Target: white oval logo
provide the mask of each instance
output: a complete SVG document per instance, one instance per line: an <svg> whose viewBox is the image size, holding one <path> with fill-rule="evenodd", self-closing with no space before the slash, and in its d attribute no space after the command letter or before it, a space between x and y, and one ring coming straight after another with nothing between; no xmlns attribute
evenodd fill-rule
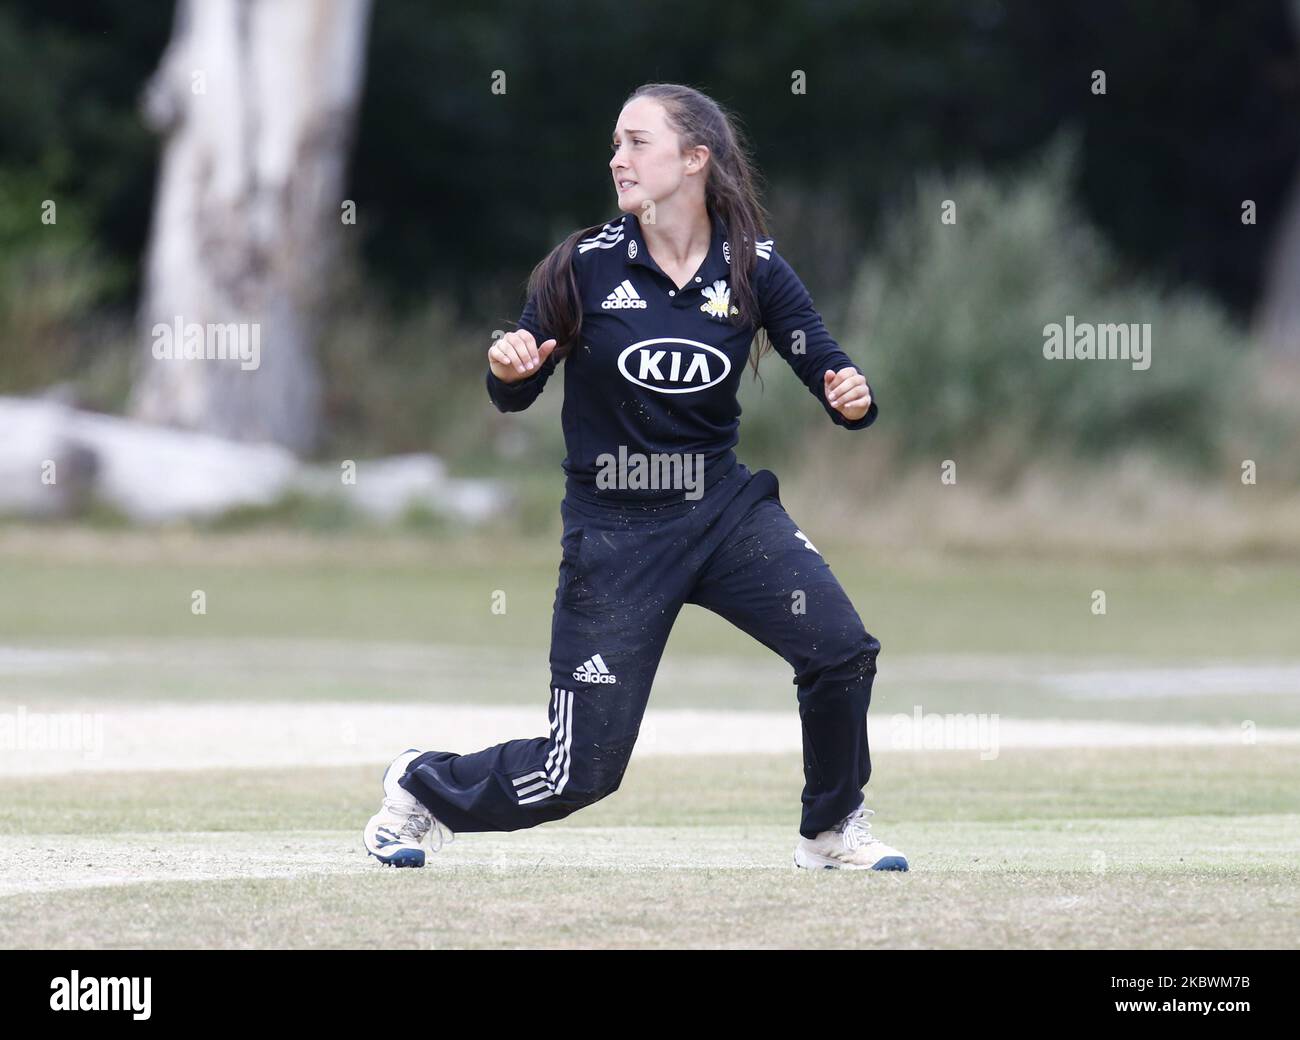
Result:
<svg viewBox="0 0 1300 1040"><path fill-rule="evenodd" d="M634 343L623 350L618 359L618 367L624 378L641 387L661 393L689 393L707 389L726 379L731 367L730 360L722 351L708 344L679 338L663 337Z"/></svg>
<svg viewBox="0 0 1300 1040"><path fill-rule="evenodd" d="M628 259L635 259L637 255L637 243L634 241L629 241L627 251Z"/></svg>

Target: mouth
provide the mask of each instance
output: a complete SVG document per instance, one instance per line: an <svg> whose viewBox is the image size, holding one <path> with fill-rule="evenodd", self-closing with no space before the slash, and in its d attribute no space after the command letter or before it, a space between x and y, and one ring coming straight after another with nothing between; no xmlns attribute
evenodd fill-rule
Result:
<svg viewBox="0 0 1300 1040"><path fill-rule="evenodd" d="M625 179L620 179L615 181L618 191L621 193L637 185L636 181Z"/></svg>

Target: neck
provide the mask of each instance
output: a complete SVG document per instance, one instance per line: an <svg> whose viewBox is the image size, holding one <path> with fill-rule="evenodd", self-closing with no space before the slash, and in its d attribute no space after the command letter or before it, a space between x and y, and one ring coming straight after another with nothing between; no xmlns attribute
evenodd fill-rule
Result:
<svg viewBox="0 0 1300 1040"><path fill-rule="evenodd" d="M640 223L643 237L653 253L666 257L671 262L683 262L702 251L708 252L712 229L705 203L701 200L684 211L661 203L656 208L656 221L652 224Z"/></svg>

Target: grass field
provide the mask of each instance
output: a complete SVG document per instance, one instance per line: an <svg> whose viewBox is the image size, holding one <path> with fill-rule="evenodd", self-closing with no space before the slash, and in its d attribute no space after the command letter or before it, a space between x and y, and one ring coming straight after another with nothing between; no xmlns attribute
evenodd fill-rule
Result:
<svg viewBox="0 0 1300 1040"><path fill-rule="evenodd" d="M549 539L493 544L215 536L0 532L0 717L78 710L108 719L103 760L67 751L0 750L0 943L6 946L780 946L1279 947L1300 941L1300 566L1279 563L1192 566L871 556L818 542L883 650L872 723L914 711L1000 715L1006 740L991 759L969 748L908 751L873 738L875 773L867 791L877 833L910 856L909 874L798 872L791 866L801 783L794 690L786 664L706 612L687 607L674 631L650 705L664 727L690 725L692 709L716 712L712 735L689 755L646 741L616 794L565 820L516 834L460 834L420 871L385 871L362 853L359 828L377 804L384 755L418 745L456 750L461 705L483 726L513 726L526 709L542 732L547 694L546 654L558 547ZM742 737L728 741L726 719L775 727L778 749L747 753ZM447 732L411 733L400 721L450 718ZM1095 723L1119 727L1126 742L1097 743ZM1027 746L1014 722L1048 735L1049 746ZM274 753L294 741L303 761L290 767ZM1092 590L1106 590L1107 614L1090 613ZM506 616L489 611L495 589L508 595ZM206 593L207 614L190 612L194 589Z"/></svg>

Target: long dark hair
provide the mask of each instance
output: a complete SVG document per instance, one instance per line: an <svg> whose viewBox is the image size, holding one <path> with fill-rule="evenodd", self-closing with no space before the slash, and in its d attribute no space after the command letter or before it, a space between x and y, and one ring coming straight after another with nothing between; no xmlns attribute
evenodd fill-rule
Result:
<svg viewBox="0 0 1300 1040"><path fill-rule="evenodd" d="M688 86L658 83L642 85L627 98L623 105L646 96L663 104L669 125L680 135L683 149L704 145L711 151L705 186L706 204L711 220L723 222L731 247L730 290L740 314L728 318L736 325L749 325L758 332L759 307L753 283L757 257L753 244L767 237L767 215L759 199L758 181L745 140L731 115L710 97ZM581 304L572 261L577 242L600 233L603 224L574 231L535 267L528 281L528 295L536 298L538 324L558 341L554 356L566 358L581 334ZM759 359L772 347L766 336L759 332L749 359L756 377Z"/></svg>

